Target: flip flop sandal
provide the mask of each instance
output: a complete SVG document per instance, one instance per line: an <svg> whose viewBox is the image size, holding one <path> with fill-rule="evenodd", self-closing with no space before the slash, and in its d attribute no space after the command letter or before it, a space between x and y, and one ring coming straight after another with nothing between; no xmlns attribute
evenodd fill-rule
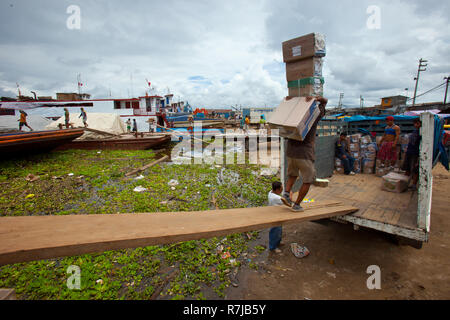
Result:
<svg viewBox="0 0 450 320"><path fill-rule="evenodd" d="M295 257L299 258L303 258L309 255L310 253L310 251L305 247L303 247L299 245L296 243L291 243L291 250Z"/></svg>

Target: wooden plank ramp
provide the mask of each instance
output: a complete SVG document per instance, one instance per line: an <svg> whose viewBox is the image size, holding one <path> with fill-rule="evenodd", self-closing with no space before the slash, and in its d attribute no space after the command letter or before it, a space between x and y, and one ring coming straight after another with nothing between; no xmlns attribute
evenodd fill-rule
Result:
<svg viewBox="0 0 450 320"><path fill-rule="evenodd" d="M266 228L293 223L316 220L348 214L359 209L334 201L323 201L304 205L305 212L294 212L286 206L273 206L204 211L141 213L98 215L35 216L15 217L0 217L0 265L83 254L171 243L215 237L235 233L266 229Z"/></svg>

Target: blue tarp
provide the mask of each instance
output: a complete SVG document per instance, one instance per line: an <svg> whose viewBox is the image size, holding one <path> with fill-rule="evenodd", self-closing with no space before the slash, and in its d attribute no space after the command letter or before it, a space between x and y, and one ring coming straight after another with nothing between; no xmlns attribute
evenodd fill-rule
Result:
<svg viewBox="0 0 450 320"><path fill-rule="evenodd" d="M386 120L386 116L370 116L354 115L356 116L349 117L344 119L345 122L365 121L369 121L378 120L384 121ZM394 121L401 120L412 120L418 118L418 116L413 116L397 115L393 115L394 119Z"/></svg>
<svg viewBox="0 0 450 320"><path fill-rule="evenodd" d="M444 133L443 120L437 115L434 116L435 122L434 136L433 155L433 167L440 160L441 164L448 170L449 170L449 160L447 156L447 153L443 144L443 137Z"/></svg>

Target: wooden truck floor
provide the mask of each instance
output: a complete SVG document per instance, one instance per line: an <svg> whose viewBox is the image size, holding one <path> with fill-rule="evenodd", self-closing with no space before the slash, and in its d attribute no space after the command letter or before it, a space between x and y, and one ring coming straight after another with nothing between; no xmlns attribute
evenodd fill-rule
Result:
<svg viewBox="0 0 450 320"><path fill-rule="evenodd" d="M360 209L356 212L337 219L344 220L352 222L356 224L400 235L407 236L411 233L418 233L421 234L410 237L418 240L425 240L425 236L422 230L419 230L417 226L417 206L418 200L417 191L413 192L409 190L403 193L395 193L381 190L382 178L372 174L357 174L353 176L349 176L341 174L334 174L329 180L329 186L325 188L315 187L313 186L307 196L308 199L313 199L317 201L331 200L340 201ZM398 230L403 230L399 234Z"/></svg>

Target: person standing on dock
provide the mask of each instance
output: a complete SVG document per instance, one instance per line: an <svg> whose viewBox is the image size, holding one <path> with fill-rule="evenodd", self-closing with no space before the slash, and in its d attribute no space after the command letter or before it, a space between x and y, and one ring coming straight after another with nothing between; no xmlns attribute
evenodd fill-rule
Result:
<svg viewBox="0 0 450 320"><path fill-rule="evenodd" d="M89 126L87 124L87 115L84 109L85 108L81 108L81 113L79 117L80 118L81 116L83 121L84 127L85 127Z"/></svg>
<svg viewBox="0 0 450 320"><path fill-rule="evenodd" d="M266 123L266 119L265 121L264 115L261 115L260 122L260 129L265 129Z"/></svg>
<svg viewBox="0 0 450 320"><path fill-rule="evenodd" d="M244 132L248 132L250 123L250 119L249 116L246 116L245 119L244 128Z"/></svg>
<svg viewBox="0 0 450 320"><path fill-rule="evenodd" d="M148 123L149 121L149 132L152 133L156 132L156 126L154 122L156 121L152 118L149 118Z"/></svg>
<svg viewBox="0 0 450 320"><path fill-rule="evenodd" d="M298 193L298 196L291 209L298 212L305 210L301 207L301 203L308 192L312 183L314 182L316 177L315 166L315 141L317 125L320 120L325 114L325 108L329 99L318 96L316 97L307 97L306 101L308 102L314 99L319 103L320 114L303 141L288 139L286 153L288 165L288 177L283 195L284 198L288 204L292 204L292 200L290 198L290 192L300 173L301 174L303 183Z"/></svg>
<svg viewBox="0 0 450 320"><path fill-rule="evenodd" d="M67 108L64 108L65 114L65 123L66 129L68 129L70 124L69 122L70 120L70 116L69 112Z"/></svg>
<svg viewBox="0 0 450 320"><path fill-rule="evenodd" d="M136 119L133 119L133 132L136 133L137 133L137 126Z"/></svg>
<svg viewBox="0 0 450 320"><path fill-rule="evenodd" d="M20 110L20 119L18 120L19 122L19 131L22 131L22 127L25 126L29 128L31 132L32 131L34 130L28 125L26 120L27 114L27 113L22 110Z"/></svg>
<svg viewBox="0 0 450 320"><path fill-rule="evenodd" d="M387 126L386 126L384 134L378 145L379 148L378 157L385 165L389 164L393 168L397 160L397 144L399 140L400 136L400 127L394 124L394 117L389 115L386 119Z"/></svg>
<svg viewBox="0 0 450 320"><path fill-rule="evenodd" d="M131 120L129 117L127 121L126 120L127 129L127 133L130 133L131 131Z"/></svg>

